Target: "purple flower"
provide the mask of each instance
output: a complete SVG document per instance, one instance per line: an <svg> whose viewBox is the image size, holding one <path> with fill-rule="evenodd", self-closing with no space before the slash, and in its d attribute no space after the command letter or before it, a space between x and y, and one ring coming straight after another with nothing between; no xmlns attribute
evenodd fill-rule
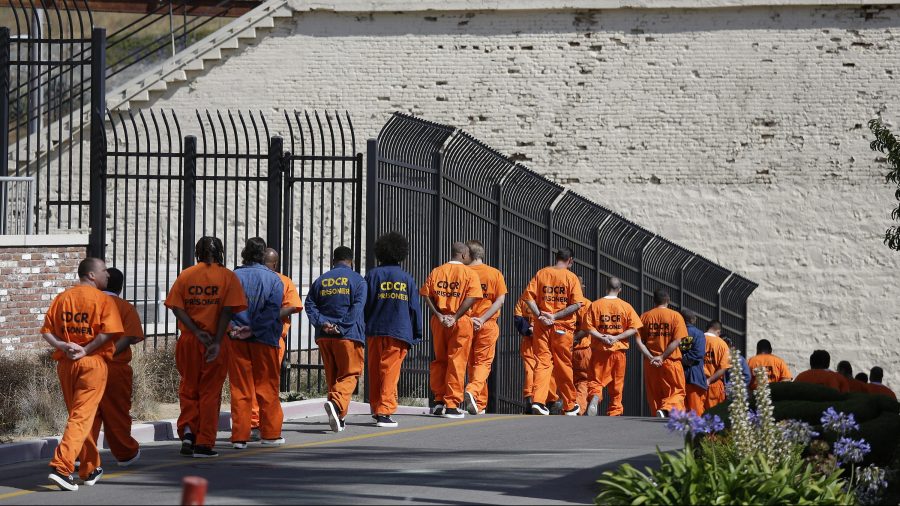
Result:
<svg viewBox="0 0 900 506"><path fill-rule="evenodd" d="M822 415L820 420L825 430L831 431L837 434L843 435L852 430L858 430L859 426L855 421L853 414L846 414L842 412L837 412L833 407L829 407Z"/></svg>
<svg viewBox="0 0 900 506"><path fill-rule="evenodd" d="M756 411L750 410L748 410L748 419L749 423L753 426L759 426L760 424L760 418Z"/></svg>
<svg viewBox="0 0 900 506"><path fill-rule="evenodd" d="M681 432L689 435L693 437L703 434L708 434L718 432L724 429L724 424L719 416L711 416L707 414L702 417L698 416L694 410L686 411L675 409L670 411L667 426L670 432Z"/></svg>
<svg viewBox="0 0 900 506"><path fill-rule="evenodd" d="M806 445L814 438L818 437L819 433L812 430L812 427L807 423L795 420L785 420L779 423L785 441L792 444L797 444Z"/></svg>
<svg viewBox="0 0 900 506"><path fill-rule="evenodd" d="M834 445L833 449L833 453L838 459L841 464L854 463L858 463L862 461L865 456L871 451L870 445L864 439L856 440L842 436Z"/></svg>

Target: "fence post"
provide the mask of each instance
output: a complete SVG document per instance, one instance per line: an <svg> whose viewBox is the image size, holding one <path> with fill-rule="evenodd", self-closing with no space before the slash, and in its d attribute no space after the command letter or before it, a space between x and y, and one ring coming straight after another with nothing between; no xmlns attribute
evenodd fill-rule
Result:
<svg viewBox="0 0 900 506"><path fill-rule="evenodd" d="M549 208L545 210L546 229L547 233L546 241L548 254L548 265L552 265L555 264L555 256L553 250L553 210Z"/></svg>
<svg viewBox="0 0 900 506"><path fill-rule="evenodd" d="M503 186L499 183L494 185L493 194L496 201L496 209L495 220L496 226L493 240L493 244L496 254L496 268L503 273L505 266L503 259L502 239L503 233L503 216L504 212L503 201ZM497 370L503 365L503 360L495 360L494 364L491 368L487 382L488 386L488 402L485 408L486 412L493 413L498 413L499 409L498 402L500 381L498 379L498 374L510 374L506 371L501 371ZM495 353L496 348L502 346L499 342L495 344Z"/></svg>
<svg viewBox="0 0 900 506"><path fill-rule="evenodd" d="M106 30L102 28L94 28L92 32L91 47L91 113L90 136L90 197L89 216L90 230L89 255L99 258L105 258L106 232L106 146L104 117L106 109L106 83L105 79L106 67Z"/></svg>
<svg viewBox="0 0 900 506"><path fill-rule="evenodd" d="M267 245L276 250L280 250L281 242L282 208L283 173L283 163L284 159L283 140L279 135L270 139L268 155L268 167L267 216Z"/></svg>
<svg viewBox="0 0 900 506"><path fill-rule="evenodd" d="M183 221L182 240L182 269L186 269L193 265L196 228L196 183L197 141L196 136L185 136L184 141L184 152L182 196Z"/></svg>
<svg viewBox="0 0 900 506"><path fill-rule="evenodd" d="M434 172L435 197L433 203L433 213L432 218L437 227L436 233L433 237L432 265L435 266L442 264L442 252L444 247L445 239L443 236L444 230L442 215L443 191L442 155L439 151L432 154L432 168Z"/></svg>
<svg viewBox="0 0 900 506"><path fill-rule="evenodd" d="M9 141L9 89L10 73L9 69L10 61L10 30L6 27L0 27L0 96L0 124L6 129L4 135L0 135L0 177L9 176L8 165ZM0 189L0 235L6 234L8 206L7 193L7 184L1 184ZM29 208L28 215L33 211Z"/></svg>
<svg viewBox="0 0 900 506"><path fill-rule="evenodd" d="M374 245L378 231L378 200L377 159L378 143L377 139L368 139L367 143L366 160L366 272L376 267L376 260L374 254Z"/></svg>

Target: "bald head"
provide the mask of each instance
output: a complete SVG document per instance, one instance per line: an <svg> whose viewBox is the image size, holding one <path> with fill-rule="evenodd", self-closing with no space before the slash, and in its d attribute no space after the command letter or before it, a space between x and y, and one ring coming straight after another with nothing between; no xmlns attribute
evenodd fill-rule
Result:
<svg viewBox="0 0 900 506"><path fill-rule="evenodd" d="M278 252L271 248L267 248L264 253L263 258L263 264L267 266L270 269L277 272L280 269L278 269L280 257Z"/></svg>
<svg viewBox="0 0 900 506"><path fill-rule="evenodd" d="M100 290L105 290L107 286L108 278L107 268L104 260L92 257L88 257L80 262L78 268L78 274L79 278L82 283L88 283L93 285Z"/></svg>
<svg viewBox="0 0 900 506"><path fill-rule="evenodd" d="M615 277L610 277L607 283L607 289L608 295L617 295L621 292L622 286L622 282L619 278Z"/></svg>
<svg viewBox="0 0 900 506"><path fill-rule="evenodd" d="M451 254L452 260L456 261L460 261L464 263L468 263L470 258L470 249L465 243L461 242L454 242L451 246Z"/></svg>

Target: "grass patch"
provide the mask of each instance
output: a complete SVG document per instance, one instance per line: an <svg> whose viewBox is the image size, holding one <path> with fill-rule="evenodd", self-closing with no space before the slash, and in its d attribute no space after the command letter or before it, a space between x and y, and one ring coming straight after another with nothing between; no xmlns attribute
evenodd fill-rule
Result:
<svg viewBox="0 0 900 506"><path fill-rule="evenodd" d="M64 428L67 417L67 412L59 385L55 362L47 351L39 352L22 352L0 357L0 440L7 442L14 438L60 434Z"/></svg>

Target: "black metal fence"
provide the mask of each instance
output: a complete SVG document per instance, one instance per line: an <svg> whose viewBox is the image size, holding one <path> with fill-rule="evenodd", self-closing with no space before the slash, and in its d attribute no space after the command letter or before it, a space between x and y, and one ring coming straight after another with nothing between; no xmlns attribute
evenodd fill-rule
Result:
<svg viewBox="0 0 900 506"><path fill-rule="evenodd" d="M551 262L554 250L564 246L572 248L577 258L573 271L584 279L586 297L598 298L609 276L621 277L625 286L622 296L640 312L650 309L653 290L666 287L672 296L672 307L696 310L704 325L714 318L723 321L725 332L741 350L746 348L746 300L758 285L704 258L674 244L575 193L569 191L509 159L459 129L396 113L381 130L377 140L369 141L368 208L367 240L372 241L380 234L394 229L409 236L413 253L406 266L420 283L432 268L448 259L449 245L453 240L480 239L487 247L487 262L503 271L511 295L500 319L501 334L489 386L492 395L488 410L503 413L520 412L523 408L522 386L524 373L519 353L519 338L512 325L512 306L535 272ZM405 362L400 388L400 396L429 397L428 365L433 356L428 332L425 343L412 349ZM643 362L635 346L628 353L628 370L623 401L628 415L646 414L642 373ZM369 267L375 263L369 255Z"/></svg>
<svg viewBox="0 0 900 506"><path fill-rule="evenodd" d="M260 112L196 111L187 122L174 111L147 111L109 114L105 170L98 179L97 193L92 193L91 208L100 220L91 228L95 254L126 273L124 297L136 304L148 337L144 347L167 346L176 336L174 317L162 304L179 271L193 264L193 246L200 236L213 235L222 239L226 249L226 265L232 268L240 263L240 252L247 237L262 236L271 247L282 250L281 271L292 278L303 296L314 279L330 268L330 254L338 244L352 247L361 259L362 155L355 149L355 136L349 114L295 112L276 119L280 129L289 135L287 141L273 133L272 121ZM325 377L306 317L295 314L288 343L282 389L324 393Z"/></svg>

